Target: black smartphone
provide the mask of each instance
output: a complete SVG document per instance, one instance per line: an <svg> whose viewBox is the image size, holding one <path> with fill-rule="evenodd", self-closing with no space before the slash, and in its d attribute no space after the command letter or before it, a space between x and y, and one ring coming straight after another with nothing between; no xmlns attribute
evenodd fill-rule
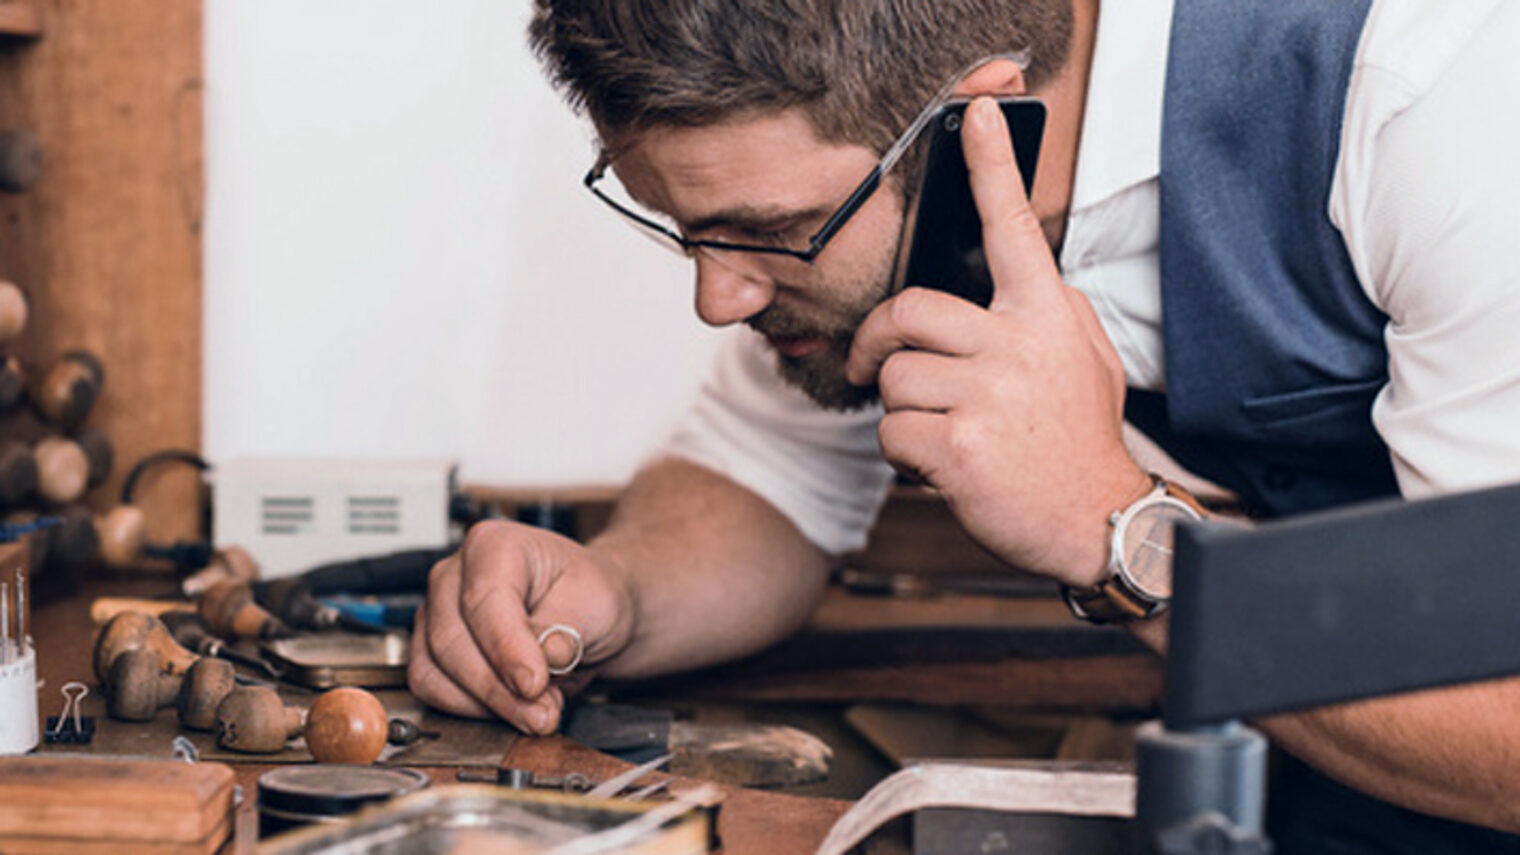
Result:
<svg viewBox="0 0 1520 855"><path fill-rule="evenodd" d="M964 112L969 100L955 99L940 107L925 130L930 134L927 157L917 193L910 199L899 246L894 284L900 288L918 286L950 292L985 308L992 301L993 285L983 246L982 227L971 190L960 134ZM1032 186L1046 120L1045 103L1035 98L1005 98L998 101L1012 132L1015 158L1027 192Z"/></svg>

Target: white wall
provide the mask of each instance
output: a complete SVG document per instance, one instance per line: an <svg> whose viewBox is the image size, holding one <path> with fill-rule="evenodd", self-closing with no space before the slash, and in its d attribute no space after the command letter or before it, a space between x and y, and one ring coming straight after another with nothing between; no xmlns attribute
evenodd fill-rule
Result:
<svg viewBox="0 0 1520 855"><path fill-rule="evenodd" d="M637 235L586 193L579 180L595 155L586 126L552 92L525 46L528 0L206 0L205 448L213 461L243 455L320 454L457 457L468 480L514 485L620 482L670 425L697 386L716 340L692 315L689 264Z"/></svg>

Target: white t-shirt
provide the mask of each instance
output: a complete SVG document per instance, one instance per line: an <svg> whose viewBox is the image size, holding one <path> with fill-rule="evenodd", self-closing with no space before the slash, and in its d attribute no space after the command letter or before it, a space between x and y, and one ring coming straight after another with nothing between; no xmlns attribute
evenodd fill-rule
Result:
<svg viewBox="0 0 1520 855"><path fill-rule="evenodd" d="M1340 150L1328 205L1366 294L1390 319L1386 329L1390 379L1375 401L1371 418L1390 450L1401 491L1410 497L1520 481L1520 256L1520 56L1520 4L1494 0L1375 0L1361 39L1348 91ZM1059 264L1068 283L1087 294L1124 364L1130 386L1165 391L1158 256L1162 103L1173 0L1125 0L1102 4L1068 226ZM846 415L821 411L777 378L773 354L756 334L737 329L720 349L711 379L663 451L719 471L769 500L821 549L836 554L860 547L891 482L891 470L880 458L875 432L879 408Z"/></svg>

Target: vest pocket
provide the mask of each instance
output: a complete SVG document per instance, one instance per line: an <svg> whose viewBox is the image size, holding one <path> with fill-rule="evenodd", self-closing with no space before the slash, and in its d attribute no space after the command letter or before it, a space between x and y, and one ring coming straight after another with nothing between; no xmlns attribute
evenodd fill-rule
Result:
<svg viewBox="0 0 1520 855"><path fill-rule="evenodd" d="M1316 443L1347 444L1365 442L1371 430L1370 411L1375 396L1388 381L1381 377L1373 380L1311 388L1250 398L1241 403L1241 414L1252 427L1257 439L1276 442L1309 441Z"/></svg>

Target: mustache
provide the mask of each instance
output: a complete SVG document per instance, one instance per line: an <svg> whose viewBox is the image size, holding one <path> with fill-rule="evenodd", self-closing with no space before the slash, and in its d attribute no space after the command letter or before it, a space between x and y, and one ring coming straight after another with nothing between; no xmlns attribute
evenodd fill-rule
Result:
<svg viewBox="0 0 1520 855"><path fill-rule="evenodd" d="M747 326L764 336L787 338L821 338L843 343L852 341L858 328L876 304L856 310L843 322L823 322L803 316L774 303L744 321Z"/></svg>

